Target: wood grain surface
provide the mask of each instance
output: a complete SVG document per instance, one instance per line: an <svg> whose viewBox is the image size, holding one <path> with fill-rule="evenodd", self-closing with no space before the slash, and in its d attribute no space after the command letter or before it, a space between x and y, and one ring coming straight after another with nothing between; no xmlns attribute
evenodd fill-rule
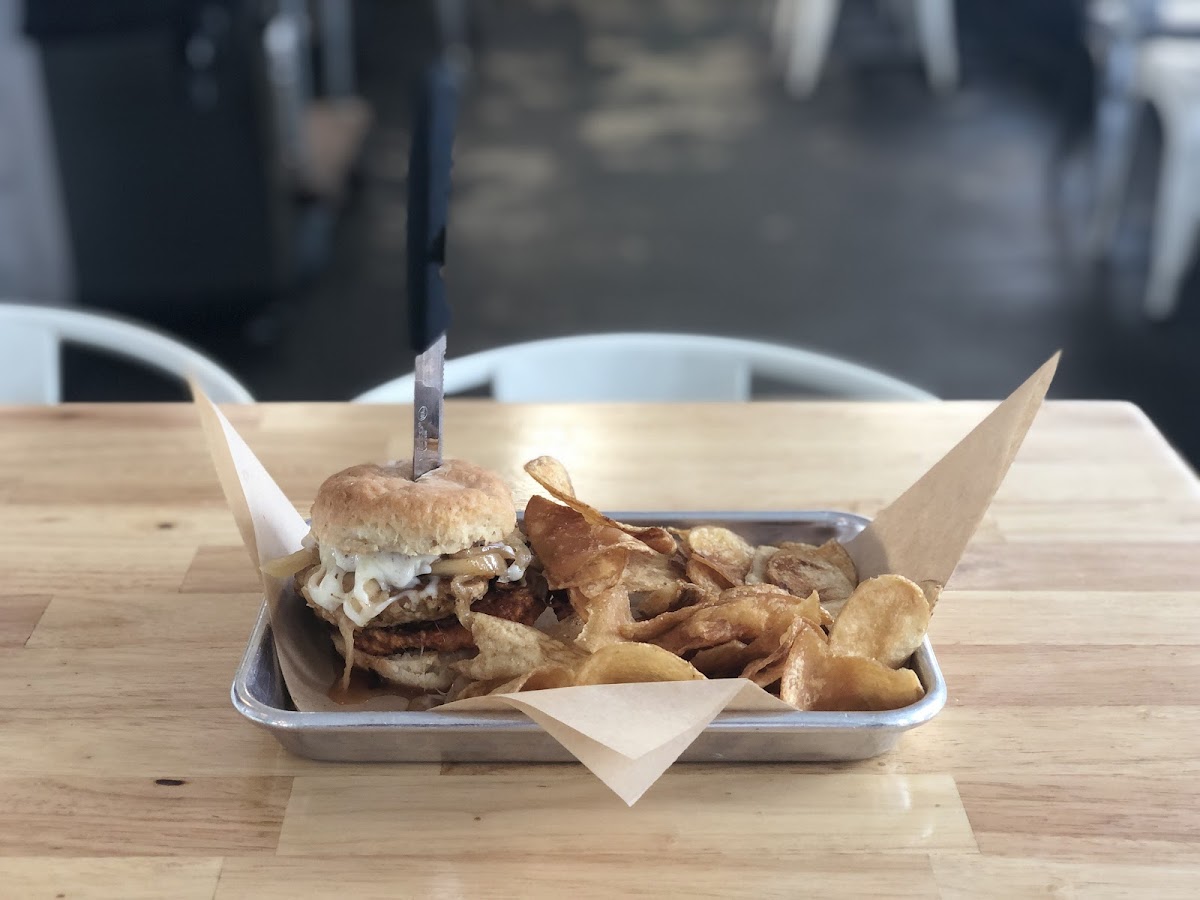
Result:
<svg viewBox="0 0 1200 900"><path fill-rule="evenodd" d="M1121 403L1055 402L1047 405L938 607L930 632L950 688L947 709L885 757L860 763L676 766L630 809L579 766L327 764L293 757L231 710L227 689L260 604L255 577L206 456L194 409L184 405L117 405L0 411L0 897L177 897L804 896L1197 896L1200 874L1200 492L1196 478L1137 408ZM549 453L566 462L583 497L607 509L842 509L871 514L904 489L991 409L984 403L515 406L456 400L446 408L447 446L510 477L522 497L533 489L519 469L526 458ZM325 475L354 462L404 454L407 408L335 405L265 405L228 409L229 416L302 512Z"/></svg>

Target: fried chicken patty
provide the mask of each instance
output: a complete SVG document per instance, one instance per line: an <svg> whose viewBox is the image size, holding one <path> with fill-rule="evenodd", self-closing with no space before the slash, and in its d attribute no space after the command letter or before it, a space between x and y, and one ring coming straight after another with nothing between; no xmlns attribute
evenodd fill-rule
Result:
<svg viewBox="0 0 1200 900"><path fill-rule="evenodd" d="M433 590L426 593L423 589L431 576L424 576L417 588L404 591L397 600L382 610L370 623L370 627L400 625L410 623L423 623L452 616L455 606L454 577L439 577ZM337 626L339 617L345 617L341 609L331 612L313 602L307 587L308 578L324 566L317 564L300 571L295 577L297 589L317 615ZM486 588L486 579L457 576L460 591L474 587L480 597ZM389 594L372 579L366 583L365 590L374 603ZM347 573L343 578L343 585L347 591L353 584L353 574Z"/></svg>
<svg viewBox="0 0 1200 900"><path fill-rule="evenodd" d="M441 652L450 652L476 648L471 634L453 615L435 621L384 627L369 627L355 630L353 638L355 650L375 656L388 656L407 650L429 650ZM508 587L495 586L481 599L472 604L473 611L530 625L534 623L546 607L545 601L540 599L531 588L522 583Z"/></svg>

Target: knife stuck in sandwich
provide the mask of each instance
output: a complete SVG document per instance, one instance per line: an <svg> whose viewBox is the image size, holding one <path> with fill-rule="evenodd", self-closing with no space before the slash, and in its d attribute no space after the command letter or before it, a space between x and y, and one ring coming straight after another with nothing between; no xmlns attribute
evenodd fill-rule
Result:
<svg viewBox="0 0 1200 900"><path fill-rule="evenodd" d="M443 367L450 314L443 278L453 148L458 92L456 75L448 63L441 61L430 66L423 77L416 114L409 164L407 223L407 276L411 344L417 354L414 373L413 474L414 481L442 464Z"/></svg>

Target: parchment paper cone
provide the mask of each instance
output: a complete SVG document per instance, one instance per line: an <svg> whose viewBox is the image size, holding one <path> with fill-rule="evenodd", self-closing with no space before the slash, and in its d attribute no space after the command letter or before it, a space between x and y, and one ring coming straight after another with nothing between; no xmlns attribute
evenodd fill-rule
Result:
<svg viewBox="0 0 1200 900"><path fill-rule="evenodd" d="M722 710L785 710L791 708L745 679L724 679L691 682L586 686L471 699L442 707L437 711L515 709L530 717L631 806ZM920 583L933 603L957 564L1009 468L1043 400L1059 361L1057 353L899 498L883 510L848 547L863 579L892 571ZM196 384L191 385L215 468L254 565L297 550L308 527L246 444ZM326 692L341 670L317 621L279 580L263 577L282 674L298 710L345 710L330 700ZM385 708L396 700L385 697L371 703L371 708Z"/></svg>

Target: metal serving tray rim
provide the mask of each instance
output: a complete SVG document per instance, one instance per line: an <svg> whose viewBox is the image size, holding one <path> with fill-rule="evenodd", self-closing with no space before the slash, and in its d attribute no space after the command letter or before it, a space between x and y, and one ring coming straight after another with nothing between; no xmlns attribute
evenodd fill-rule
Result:
<svg viewBox="0 0 1200 900"><path fill-rule="evenodd" d="M268 611L265 597L230 690L232 704L239 713L254 723L275 730L299 732L321 732L347 729L376 731L417 730L424 732L459 732L496 731L514 733L541 731L540 726L519 713L372 711L305 712L275 707L253 697L248 680L254 660L271 637ZM907 730L929 721L944 707L947 697L946 684L927 636L913 656L914 668L925 690L925 696L914 704L897 710L873 712L825 712L803 711L756 712L721 712L705 729L722 732L789 731ZM861 528L870 520L856 514L823 510L792 511L731 511L612 512L614 518L632 523L669 520L692 519L714 522L772 522L845 520Z"/></svg>

